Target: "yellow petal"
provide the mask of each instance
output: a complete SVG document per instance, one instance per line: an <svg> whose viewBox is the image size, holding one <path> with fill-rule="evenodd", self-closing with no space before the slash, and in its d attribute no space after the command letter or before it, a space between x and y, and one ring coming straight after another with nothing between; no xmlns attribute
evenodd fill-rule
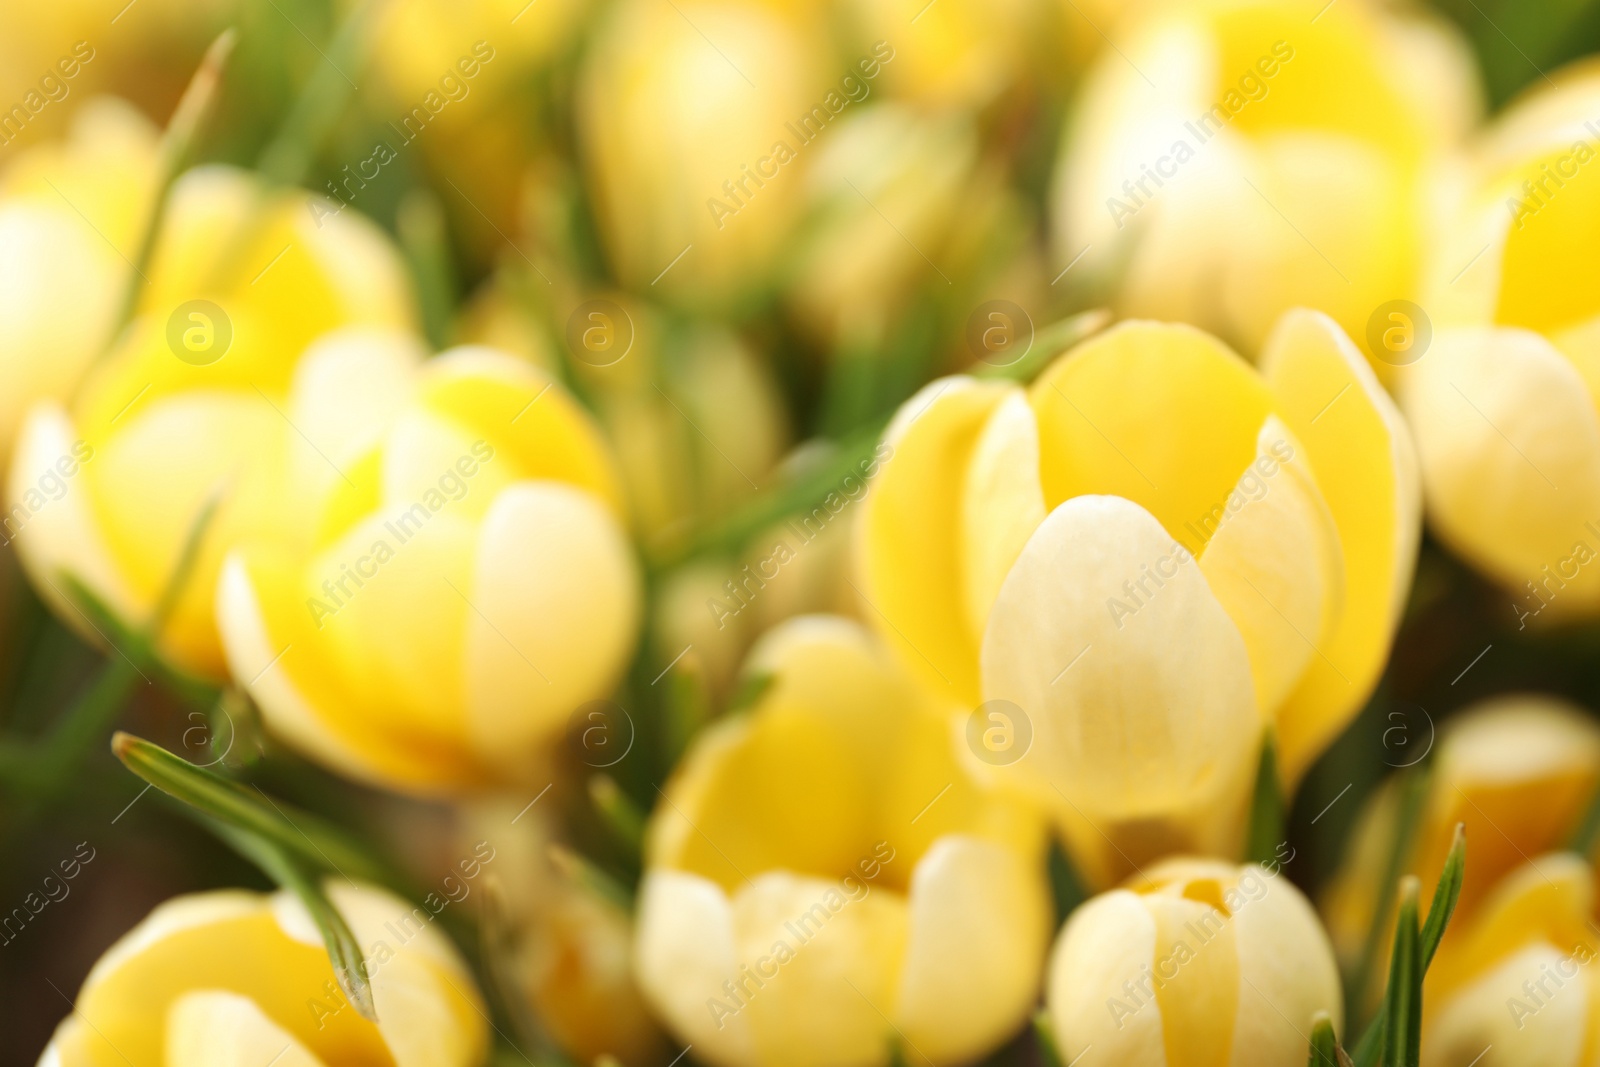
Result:
<svg viewBox="0 0 1600 1067"><path fill-rule="evenodd" d="M1216 507L1216 523L1202 522L1201 531L1216 529L1200 558L1200 567L1217 598L1238 627L1249 651L1258 708L1270 716L1294 687L1337 616L1343 578L1337 534L1300 446L1275 415L1262 426L1257 456L1227 499Z"/></svg>
<svg viewBox="0 0 1600 1067"><path fill-rule="evenodd" d="M1035 740L1026 755L1013 766L1022 784L1058 810L1069 808L1093 824L1079 845L1115 870L1150 858L1130 852L1108 854L1104 835L1119 837L1118 822L1153 822L1173 826L1179 842L1201 832L1206 851L1230 847L1244 793L1250 788L1260 729L1245 644L1190 555L1138 504L1113 496L1082 496L1057 507L1031 538L997 598L983 647L984 697L1012 701L1031 721Z"/></svg>
<svg viewBox="0 0 1600 1067"><path fill-rule="evenodd" d="M1538 981L1561 967L1571 972L1576 966L1565 951L1547 943L1534 943L1513 954L1432 1012L1423 1034L1421 1063L1427 1067L1443 1067L1477 1061L1478 1067L1520 1067L1537 1063L1541 1067L1576 1067L1588 1061L1583 1056L1586 1032L1593 1028L1594 997L1592 976L1584 968L1558 988L1545 979L1549 997L1537 993L1531 998L1523 983Z"/></svg>
<svg viewBox="0 0 1600 1067"><path fill-rule="evenodd" d="M993 604L1006 575L1046 513L1039 471L1039 434L1033 413L1019 388L995 408L977 441L966 474L961 506L964 600L969 633L980 643Z"/></svg>
<svg viewBox="0 0 1600 1067"><path fill-rule="evenodd" d="M1546 601L1557 614L1600 603L1600 569L1580 566L1573 558L1577 544L1584 543L1592 556L1600 541L1587 524L1600 516L1600 414L1578 371L1546 339L1523 330L1483 329L1440 333L1428 354L1403 376L1400 394L1422 455L1430 517L1442 539L1517 596L1517 614L1539 612Z"/></svg>
<svg viewBox="0 0 1600 1067"><path fill-rule="evenodd" d="M634 644L641 608L637 567L624 534L611 512L591 494L559 482L522 482L496 496L477 535L477 559L470 583L461 585L456 599L471 598L464 622L466 728L470 745L486 763L502 765L509 774L525 769L534 743L561 733L568 716L584 702L608 696Z"/></svg>
<svg viewBox="0 0 1600 1067"><path fill-rule="evenodd" d="M1010 391L1008 385L951 377L930 383L904 404L885 433L880 474L863 504L858 527L861 593L867 604L864 612L887 643L899 652L901 660L940 697L969 705L976 702L978 643L968 631L961 545L962 479L987 419Z"/></svg>
<svg viewBox="0 0 1600 1067"><path fill-rule="evenodd" d="M254 1002L238 994L214 990L202 990L184 994L174 1001L167 1013L166 1067L257 1067L266 1062L278 1067L324 1067L323 1062L307 1050L294 1036L268 1018Z"/></svg>
<svg viewBox="0 0 1600 1067"><path fill-rule="evenodd" d="M1238 1013L1234 1025L1235 1048L1259 1056L1265 1062L1297 1063L1306 1053L1308 1022L1319 1011L1328 1011L1337 1032L1344 1033L1340 975L1326 933L1309 902L1285 875L1252 865L1239 869L1232 921L1240 974L1247 979L1239 988Z"/></svg>
<svg viewBox="0 0 1600 1067"><path fill-rule="evenodd" d="M1341 616L1277 716L1281 766L1285 780L1292 785L1365 702L1382 671L1410 582L1420 535L1420 498L1415 453L1406 427L1361 354L1333 321L1317 312L1292 311L1280 322L1262 355L1262 370L1273 390L1288 428L1304 445L1307 460L1335 524L1343 554L1345 584Z"/></svg>
<svg viewBox="0 0 1600 1067"><path fill-rule="evenodd" d="M1216 339L1187 325L1125 322L1085 342L1050 367L1031 388L1030 399L1038 418L1044 493L1049 507L1083 494L1116 495L1141 504L1168 530L1176 533L1226 499L1240 473L1256 456L1256 436L1272 405L1272 398L1253 369Z"/></svg>
<svg viewBox="0 0 1600 1067"><path fill-rule="evenodd" d="M1052 925L1052 906L1037 870L1037 859L976 838L952 834L937 841L916 866L909 890L909 925L904 970L900 979L897 1008L890 1014L915 1048L938 1063L968 1061L995 1047L1021 1026L1037 1000L1040 976Z"/></svg>

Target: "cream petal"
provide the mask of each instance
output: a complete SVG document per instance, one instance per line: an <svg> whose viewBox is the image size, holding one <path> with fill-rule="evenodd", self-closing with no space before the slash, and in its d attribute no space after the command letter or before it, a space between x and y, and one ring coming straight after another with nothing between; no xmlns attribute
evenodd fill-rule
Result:
<svg viewBox="0 0 1600 1067"><path fill-rule="evenodd" d="M1036 862L994 843L955 834L938 840L916 865L909 892L909 927L904 971L900 978L898 1006L891 1015L915 1048L938 1063L970 1061L998 1045L1021 1026L1036 1001L1052 923L1052 906Z"/></svg>
<svg viewBox="0 0 1600 1067"><path fill-rule="evenodd" d="M292 423L316 445L316 450L340 468L377 438L403 407L415 387L415 378L427 354L421 340L406 331L373 327L350 327L326 334L308 347L296 365L289 400ZM321 467L307 466L306 473L321 478L338 477L326 460L314 455Z"/></svg>
<svg viewBox="0 0 1600 1067"><path fill-rule="evenodd" d="M908 928L906 901L892 891L860 883L860 893L851 894L837 882L777 870L758 875L735 892L732 919L741 970L721 976L739 985L749 969L766 983L745 982L743 1014L748 1014L760 1067L873 1067L887 1061L897 980L905 957ZM914 1035L909 1035L908 1059L918 1056Z"/></svg>
<svg viewBox="0 0 1600 1067"><path fill-rule="evenodd" d="M293 1035L269 1019L250 998L219 990L199 990L179 996L167 1011L165 1067L259 1067L267 1063L275 1067L324 1067L324 1062L305 1048Z"/></svg>
<svg viewBox="0 0 1600 1067"><path fill-rule="evenodd" d="M1234 1066L1241 1067L1259 1063L1298 1063L1306 1054L1310 1021L1317 1010L1329 1011L1336 1030L1342 1034L1342 998L1340 978L1330 943L1312 906L1287 877L1256 866L1242 867L1235 891L1239 906L1233 909L1234 943L1242 978L1234 1027Z"/></svg>
<svg viewBox="0 0 1600 1067"><path fill-rule="evenodd" d="M1143 508L1119 497L1076 497L1055 509L1030 539L996 601L983 646L984 697L1016 704L1033 722L1034 745L1017 764L1043 798L1056 791L1090 820L1156 819L1207 809L1211 825L1220 821L1215 805L1248 789L1261 733L1245 644L1190 557Z"/></svg>
<svg viewBox="0 0 1600 1067"><path fill-rule="evenodd" d="M1056 943L1050 961L1047 998L1049 1014L1064 1059L1072 1063L1093 1048L1110 1063L1166 1065L1161 1007L1129 993L1154 964L1157 932L1155 920L1137 895L1125 890L1115 890L1089 900L1071 914Z"/></svg>
<svg viewBox="0 0 1600 1067"><path fill-rule="evenodd" d="M1600 517L1600 413L1575 366L1541 336L1522 330L1497 328L1441 332L1427 355L1401 380L1400 397L1416 435L1423 463L1430 518L1443 540L1505 587L1526 598L1526 610L1537 609L1542 599L1524 591L1527 582L1546 588L1555 612L1600 604L1600 568L1571 566L1576 577L1551 583L1543 569L1566 570L1577 542L1600 548L1590 524Z"/></svg>
<svg viewBox="0 0 1600 1067"><path fill-rule="evenodd" d="M1420 536L1420 490L1415 453L1407 427L1360 352L1332 319L1318 312L1294 310L1280 320L1262 355L1262 368L1288 427L1298 439L1336 526L1344 564L1343 611L1277 716L1280 763L1284 779L1292 786L1368 698L1383 668L1410 584Z"/></svg>
<svg viewBox="0 0 1600 1067"><path fill-rule="evenodd" d="M1037 424L1025 394L1019 387L995 408L979 436L967 468L961 504L961 547L964 602L969 632L980 645L990 612L1004 580L1026 542L1047 514L1039 470L1039 436Z"/></svg>
<svg viewBox="0 0 1600 1067"><path fill-rule="evenodd" d="M1304 458L1304 450L1275 415L1262 426L1257 456L1229 497L1216 508L1217 525L1200 558L1200 566L1214 594L1237 625L1249 651L1258 707L1269 717L1296 684L1334 620L1343 585L1342 564L1335 527Z"/></svg>
<svg viewBox="0 0 1600 1067"><path fill-rule="evenodd" d="M932 381L901 407L884 436L886 455L871 491L864 499L857 529L860 592L867 605L862 611L905 664L936 693L953 702L971 704L979 691L977 677L978 645L966 627L960 529L962 477L987 418L1012 390L1008 385L960 377Z"/></svg>
<svg viewBox="0 0 1600 1067"><path fill-rule="evenodd" d="M647 873L640 890L635 949L635 971L641 991L673 1032L699 1050L696 1056L718 1067L748 1067L758 1061L749 1016L728 1006L722 983L737 974L739 962L731 903L720 888L703 877L660 868ZM713 1009L720 1000L729 1010L721 1013Z"/></svg>
<svg viewBox="0 0 1600 1067"><path fill-rule="evenodd" d="M1478 1067L1579 1067L1592 1010L1592 978L1584 969L1537 1005L1523 986L1527 982L1538 982L1549 969L1575 966L1562 951L1547 943L1534 943L1515 953L1445 1003L1427 1023L1422 1044L1423 1067L1451 1067L1456 1064L1475 1062Z"/></svg>
<svg viewBox="0 0 1600 1067"><path fill-rule="evenodd" d="M585 701L607 697L633 646L641 608L637 565L621 528L599 500L588 493L559 482L530 482L515 485L497 496L481 526L465 648L468 731L474 748L484 759L514 772L526 762L528 747L561 731L569 714Z"/></svg>

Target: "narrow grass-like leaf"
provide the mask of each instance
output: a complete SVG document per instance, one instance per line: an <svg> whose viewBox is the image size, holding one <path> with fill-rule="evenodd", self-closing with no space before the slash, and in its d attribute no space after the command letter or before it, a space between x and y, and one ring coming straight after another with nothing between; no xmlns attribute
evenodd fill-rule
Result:
<svg viewBox="0 0 1600 1067"><path fill-rule="evenodd" d="M596 774L588 779L588 792L594 807L614 837L636 861L641 854L645 827L645 815L610 775Z"/></svg>
<svg viewBox="0 0 1600 1067"><path fill-rule="evenodd" d="M1045 1009L1041 1008L1031 1017L1031 1024L1041 1055L1045 1067L1065 1067L1065 1062L1063 1058L1054 1028Z"/></svg>
<svg viewBox="0 0 1600 1067"><path fill-rule="evenodd" d="M1308 1067L1340 1067L1338 1055L1338 1043L1330 1015L1325 1011L1318 1011L1313 1019Z"/></svg>
<svg viewBox="0 0 1600 1067"><path fill-rule="evenodd" d="M1247 858L1252 861L1265 864L1276 860L1278 847L1285 839L1285 807L1278 768L1275 734L1269 728L1263 737L1250 816Z"/></svg>
<svg viewBox="0 0 1600 1067"><path fill-rule="evenodd" d="M214 834L256 865L279 885L294 892L304 905L323 938L339 987L347 999L363 1017L376 1022L377 1016L369 978L359 944L342 915L327 895L319 879L295 856L272 839L215 818L205 817L204 821Z"/></svg>
<svg viewBox="0 0 1600 1067"><path fill-rule="evenodd" d="M1414 877L1407 877L1402 884L1393 951L1384 1005L1383 1067L1418 1067L1420 1060L1421 991L1421 968L1419 956L1418 883Z"/></svg>
<svg viewBox="0 0 1600 1067"><path fill-rule="evenodd" d="M1352 1024L1361 1018L1369 989L1379 962L1397 887L1409 864L1411 853L1427 795L1431 776L1425 764L1403 771L1396 786L1400 793L1399 808L1394 827L1394 834L1384 868L1377 883L1376 902L1371 918L1371 926L1356 969L1350 976L1345 999Z"/></svg>
<svg viewBox="0 0 1600 1067"><path fill-rule="evenodd" d="M397 880L386 869L345 838L342 832L315 816L254 794L241 784L193 764L147 740L119 731L112 739L113 752L131 771L163 792L213 818L265 838L316 870L331 870L350 877L394 887Z"/></svg>

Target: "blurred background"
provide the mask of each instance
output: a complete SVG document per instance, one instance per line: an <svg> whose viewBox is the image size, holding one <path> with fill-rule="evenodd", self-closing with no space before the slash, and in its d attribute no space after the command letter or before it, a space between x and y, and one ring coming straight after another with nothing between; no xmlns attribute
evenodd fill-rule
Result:
<svg viewBox="0 0 1600 1067"><path fill-rule="evenodd" d="M195 139L194 160L229 162L283 176L384 227L406 253L428 336L437 349L476 340L505 348L552 371L595 412L620 455L652 595L643 650L619 701L639 731L636 754L612 773L643 799L678 747L649 681L677 650L691 643L714 707L727 705L744 648L774 620L807 610L858 612L843 570L849 512L748 608L725 594L726 579L765 557L842 443L867 436L926 380L1030 345L1037 329L1107 302L1107 264L1083 263L1053 232L1055 186L1083 83L1141 5L1110 0L429 0L58 0L0 10L0 191L16 187L40 151L82 152L84 166L139 178L132 160L155 142L209 43L229 25L239 32L215 108ZM1 1064L31 1064L94 959L159 901L186 891L267 881L118 766L98 735L67 739L46 772L0 779L0 911L23 902L64 857L93 855L67 889L0 945ZM1491 694L1534 687L1600 708L1599 625L1524 631L1506 595L1427 542L1406 619L1379 694L1299 790L1290 826L1301 855L1287 873L1313 896L1332 874L1361 803L1389 770L1417 763L1454 710ZM429 885L450 868L460 829L447 811L364 790L272 748L246 709L219 718L207 699L141 675L116 723L200 762L224 758L271 792L368 830ZM37 737L100 680L107 660L49 612L0 547L0 737ZM1564 62L1600 49L1600 1L1442 0L1406 14L1448 20L1472 47L1490 114ZM600 844L589 860L624 882L638 873ZM562 814L578 840L591 812L581 804Z"/></svg>

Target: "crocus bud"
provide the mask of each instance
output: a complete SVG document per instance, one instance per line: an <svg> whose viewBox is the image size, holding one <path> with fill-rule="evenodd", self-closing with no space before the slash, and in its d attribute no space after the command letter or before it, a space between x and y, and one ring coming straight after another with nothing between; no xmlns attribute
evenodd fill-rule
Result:
<svg viewBox="0 0 1600 1067"><path fill-rule="evenodd" d="M285 1067L347 1067L384 1061L400 1067L476 1067L488 1048L487 1015L470 973L428 910L369 887L330 881L326 891L349 925L366 964L377 1021L366 1020L341 992L317 927L298 899L286 890L270 896L242 891L219 891L178 897L160 906L104 954L80 989L72 1014L60 1024L39 1067L94 1067L111 1062L193 1067L276 1063Z"/></svg>
<svg viewBox="0 0 1600 1067"><path fill-rule="evenodd" d="M702 733L666 790L648 828L635 966L644 993L666 1024L706 1062L721 1067L884 1065L897 1039L939 1063L977 1060L1018 1030L1035 1000L1051 918L1039 820L1025 807L988 793L960 768L943 718L863 629L845 620L816 616L791 621L768 635L753 654L750 669L773 678L755 707Z"/></svg>
<svg viewBox="0 0 1600 1067"><path fill-rule="evenodd" d="M1420 508L1411 447L1397 413L1358 350L1328 317L1303 310L1284 317L1257 372L1219 342L1191 327L1131 321L1085 342L1047 368L1031 388L965 376L935 381L901 407L885 436L891 451L864 506L857 548L865 615L936 697L983 722L994 714L1028 730L1011 753L990 753L991 775L1029 792L1053 811L1090 879L1104 885L1175 849L1227 855L1237 849L1264 722L1275 726L1286 781L1292 785L1366 700L1382 668L1413 566Z"/></svg>
<svg viewBox="0 0 1600 1067"><path fill-rule="evenodd" d="M1064 1059L1072 1060L1088 1051L1125 1067L1177 1067L1201 1049L1213 1063L1248 1063L1264 1067L1299 1067L1307 1061L1310 1024L1317 1011L1328 1011L1337 1030L1342 1013L1339 977L1328 942L1307 899L1280 873L1261 866L1178 858L1149 868L1121 887L1091 899L1070 916L1052 952L1046 1004Z"/></svg>
<svg viewBox="0 0 1600 1067"><path fill-rule="evenodd" d="M634 644L639 608L638 573L626 539L620 490L610 456L587 414L556 384L517 358L482 348L457 348L421 365L416 342L399 335L352 332L325 338L306 359L300 406L332 469L307 490L311 541L298 551L270 538L245 543L227 561L218 595L218 616L232 674L255 696L268 727L305 753L341 772L399 789L432 793L527 781L581 704L608 696Z"/></svg>

